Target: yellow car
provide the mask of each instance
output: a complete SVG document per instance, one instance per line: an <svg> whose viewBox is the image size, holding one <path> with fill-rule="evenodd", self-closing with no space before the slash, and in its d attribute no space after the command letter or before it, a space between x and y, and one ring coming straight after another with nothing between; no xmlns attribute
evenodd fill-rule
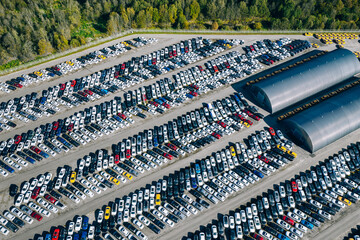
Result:
<svg viewBox="0 0 360 240"><path fill-rule="evenodd" d="M307 36L313 36L313 33L310 33L308 32L303 35Z"/></svg>
<svg viewBox="0 0 360 240"><path fill-rule="evenodd" d="M278 149L284 151L282 152L286 152L286 148L284 146L278 145L277 146Z"/></svg>
<svg viewBox="0 0 360 240"><path fill-rule="evenodd" d="M120 184L119 180L114 177L110 177L110 179L109 180L115 184L118 185Z"/></svg>
<svg viewBox="0 0 360 240"><path fill-rule="evenodd" d="M155 204L156 205L158 206L161 205L161 196L158 192L156 195Z"/></svg>
<svg viewBox="0 0 360 240"><path fill-rule="evenodd" d="M104 219L107 220L109 219L111 213L111 209L108 205L105 210L105 212Z"/></svg>
<svg viewBox="0 0 360 240"><path fill-rule="evenodd" d="M34 72L34 74L41 77L43 74L43 73L39 71L35 71L37 72Z"/></svg>
<svg viewBox="0 0 360 240"><path fill-rule="evenodd" d="M133 176L131 174L127 173L126 174L125 176L130 180L132 180Z"/></svg>
<svg viewBox="0 0 360 240"><path fill-rule="evenodd" d="M66 61L67 64L71 66L72 66L74 65L75 64L70 61Z"/></svg>
<svg viewBox="0 0 360 240"><path fill-rule="evenodd" d="M104 60L105 58L106 60L106 57L102 55L99 55L98 57Z"/></svg>
<svg viewBox="0 0 360 240"><path fill-rule="evenodd" d="M246 122L242 121L241 124L242 124L246 127L249 128L251 126Z"/></svg>
<svg viewBox="0 0 360 240"><path fill-rule="evenodd" d="M341 196L340 197L339 195L338 200L343 202L344 203L349 206L351 206L352 202L349 200Z"/></svg>
<svg viewBox="0 0 360 240"><path fill-rule="evenodd" d="M235 150L233 146L230 146L229 150L230 150L232 156L236 156L236 154Z"/></svg>
<svg viewBox="0 0 360 240"><path fill-rule="evenodd" d="M70 183L74 183L76 180L76 173L74 170L71 174L70 179Z"/></svg>
<svg viewBox="0 0 360 240"><path fill-rule="evenodd" d="M315 43L312 44L313 48L319 48L319 45Z"/></svg>
<svg viewBox="0 0 360 240"><path fill-rule="evenodd" d="M297 154L295 152L288 150L287 153L295 158L297 157Z"/></svg>

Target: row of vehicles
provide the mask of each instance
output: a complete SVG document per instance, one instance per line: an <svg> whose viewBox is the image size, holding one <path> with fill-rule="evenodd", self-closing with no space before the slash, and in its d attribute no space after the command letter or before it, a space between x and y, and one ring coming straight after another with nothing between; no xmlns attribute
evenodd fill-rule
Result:
<svg viewBox="0 0 360 240"><path fill-rule="evenodd" d="M132 41L130 40L112 45L95 51L83 56L70 60L64 62L57 65L36 71L28 74L24 74L19 77L11 79L1 84L0 89L2 91L8 93L24 86L25 87L38 82L43 81L75 71L83 67L98 63L110 57L117 56L126 52L131 49L130 45L137 47L157 42L157 39L149 38L150 39L144 38L137 38Z"/></svg>
<svg viewBox="0 0 360 240"><path fill-rule="evenodd" d="M293 178L277 185L260 196L253 198L254 200L229 213L224 215L201 231L196 232L190 239L233 239L285 239L298 240L305 236L306 233L312 230L316 227L320 227L325 221L332 220L334 216L344 208L360 200L360 189L359 156L360 144L352 144L348 149L341 152L312 167L304 172L301 172Z"/></svg>
<svg viewBox="0 0 360 240"><path fill-rule="evenodd" d="M238 191L246 186L259 180L260 178L253 174L250 166L240 158L240 154L247 151L247 147L243 144L239 142L224 149L223 149L200 161L198 160L192 163L188 166L179 170L128 195L110 202L102 208L95 211L95 220L90 228L80 229L81 224L78 224L79 228L76 233L74 232L73 223L68 223L62 230L64 236L76 234L92 238L96 235L101 235L108 239L126 237L129 239L148 239L144 231L146 226L153 232L157 234L167 226L174 227L176 223L200 212L214 204L224 200L233 193ZM266 140L271 139L270 130L269 134L264 133L267 131L260 131L259 135L266 134ZM261 155L252 159L255 161L262 161ZM264 149L262 154L270 153L271 151ZM172 143L165 146L173 146L173 150L176 147ZM145 155L147 157L151 159L151 156ZM135 157L141 159L140 155ZM278 164L277 168L282 167ZM283 165L285 165L285 159Z"/></svg>
<svg viewBox="0 0 360 240"><path fill-rule="evenodd" d="M23 122L34 121L43 116L48 116L59 111L59 105L64 105L68 107L78 106L82 103L92 101L119 90L119 88L123 89L142 82L153 77L176 68L182 67L191 62L200 60L203 57L194 51L201 51L202 42L198 39L193 39L188 41L183 41L182 43L190 42L190 50L181 52L181 44L174 45L176 50L179 46L179 53L169 61L170 57L165 58L160 58L152 64L148 65L143 62L146 55L139 57L135 57L125 63L116 65L111 68L102 70L88 76L77 79L51 87L42 91L41 96L36 93L28 94L20 98L15 98L0 104L0 109L5 117L0 119L1 125L1 129L9 129L16 126L12 121L16 118ZM206 45L206 47L215 50L217 54L227 48L217 43ZM155 51L152 55L157 58Z"/></svg>
<svg viewBox="0 0 360 240"><path fill-rule="evenodd" d="M76 204L87 197L92 197L94 193L99 194L109 188L131 179L147 170L160 166L168 161L195 150L200 147L217 139L210 134L215 131L219 134L226 134L222 131L229 131L227 135L234 131L230 126L238 130L241 128L236 121L226 117L226 113L221 111L224 115L223 117L219 111L220 117L222 121L217 120L216 115L214 115L215 121L210 115L204 115L201 121L200 112L197 112L194 122L185 123L185 125L176 126L176 118L171 124L167 124L145 132L119 143L113 147L113 153L111 157L106 149L101 149L78 161L78 167L74 170L68 166L58 169L57 176L52 180L51 174L47 173L22 184L20 192L17 195L17 190L10 194L15 196L15 207L20 207L26 204L33 204L31 198L42 204L52 209L53 212L66 207L60 200L62 195L66 196ZM171 137L170 129L174 127L178 131L188 132L186 136L177 140ZM136 152L138 146L142 147L148 143L155 145L156 141L158 145L151 150L142 149L147 152ZM228 98L223 101L227 108L232 101ZM125 153L125 158L120 157L117 151L121 152L122 148ZM241 102L240 98L235 96L243 96L237 94L232 96L231 100L236 99ZM205 133L204 126L213 123ZM219 109L223 108L221 101L218 101ZM45 208L41 213L48 215ZM199 130L196 132L190 132L190 127L192 131ZM225 122L229 125L225 127ZM170 137L173 141L169 142ZM235 107L231 106L234 111ZM194 141L194 145L190 144ZM130 155L128 158L126 154Z"/></svg>
<svg viewBox="0 0 360 240"><path fill-rule="evenodd" d="M164 96L156 99L152 98L147 105L141 104L146 102L148 97L157 97L149 92L141 89L125 94L125 101L121 103L121 98L117 97L114 100L86 109L67 118L43 125L38 128L16 136L14 138L0 144L0 150L3 156L26 149L37 144L36 140L42 144L41 148L45 148L49 154L54 155L62 150L67 151L67 146L61 146L56 138L62 134L68 139L70 134L76 141L78 138L83 145L91 139L95 139L94 135L84 136L82 132L87 131L93 132L92 128L107 134L120 126L121 127L125 126L134 121L130 117L132 113L143 118L147 117L140 112L144 110L153 114L160 112L163 113L166 108L170 108L175 105L178 105L188 99L194 98L204 86L209 87L210 82L218 87L217 83L223 79L209 77L209 75L201 75L201 65L194 70L183 74L180 72L179 85L174 86L173 82L162 80L150 87L157 92L158 96ZM107 126L102 131L96 122L103 120ZM227 56L228 61L237 56L235 53ZM233 82L229 79L237 76L229 76L223 80ZM226 77L226 74L220 73L221 77ZM64 141L61 136L59 141ZM149 90L150 86L144 88ZM245 106L241 104L242 110ZM230 110L238 110L238 108ZM168 88L168 91L163 90Z"/></svg>

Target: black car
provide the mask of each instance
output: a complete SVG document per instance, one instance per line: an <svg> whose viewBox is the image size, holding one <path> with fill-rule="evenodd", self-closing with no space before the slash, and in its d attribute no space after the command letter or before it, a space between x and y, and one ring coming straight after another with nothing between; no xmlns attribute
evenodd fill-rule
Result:
<svg viewBox="0 0 360 240"><path fill-rule="evenodd" d="M15 184L11 184L9 190L9 194L12 198L13 197L17 194L19 187L16 185Z"/></svg>

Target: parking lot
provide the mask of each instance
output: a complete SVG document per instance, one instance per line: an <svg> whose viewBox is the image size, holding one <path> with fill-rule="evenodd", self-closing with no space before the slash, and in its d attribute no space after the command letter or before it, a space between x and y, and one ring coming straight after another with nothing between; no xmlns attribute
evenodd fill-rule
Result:
<svg viewBox="0 0 360 240"><path fill-rule="evenodd" d="M304 39L320 44L319 50L332 50L336 45L323 45L316 39L298 35L288 36L266 35L216 36L206 35L192 42L192 50L182 52L182 56L174 56L180 64L156 56L151 65L161 64L161 71L151 75L144 69L141 74L147 78L137 76L121 81L104 77L102 88L114 86L113 92L102 90L85 92L92 82L79 87L84 94L63 102L54 97L44 100L55 112L26 122L22 119L6 119L17 124L0 132L2 141L12 138L16 141L23 133L36 132L42 124L44 129L51 128L54 133L47 133L48 144L42 139L34 143L22 141L22 148L17 146L13 152L22 159L11 158L11 152L2 155L3 163L16 171L12 173L4 170L7 176L1 177L0 192L1 211L11 210L14 204L30 206L30 210L44 216L41 220L20 227L16 233L10 232L4 238L15 239L28 239L41 236L47 237L46 232L53 234L54 228L63 231L68 230L67 222L77 216L88 216L90 225L95 221L94 225L101 229L105 222L98 218L99 210L94 215L94 209L101 209L105 215L110 202L137 194L149 184L158 182L189 166L195 169L194 162L208 157L215 152L241 142L252 134L269 128L280 129L275 119L267 118L268 113L260 109L253 109L251 100L234 97L234 89L241 89L247 77L299 56L312 50L307 48L293 56L283 54L283 59L254 57L242 60L241 56L248 50L244 48L261 39L278 40L285 37L290 37L283 44L290 44L293 39ZM242 188L233 186L233 192L221 203L215 205L204 198L211 207L199 210L200 206L190 208L201 212L189 215L185 220L171 215L161 222L169 225L160 231L158 221L151 220L159 230L158 234L143 225L149 225L147 221L132 214L129 219L120 223L137 239L146 239L138 231L149 239L175 239L193 232L208 224L210 219L217 219L219 214L225 214L280 183L309 168L356 140L360 132L357 131L311 155L296 145L291 150L298 154L294 160L251 185ZM36 92L44 97L43 89L52 94L49 89L66 82L118 65L121 73L122 64L131 59L189 39L195 39L199 36L187 35L142 35L148 39L158 39L151 44L134 48L117 56L109 57L100 62L70 73L2 95L0 99L4 102ZM35 182L32 191L26 190L19 199L19 193L25 182L30 182L47 172L51 173L54 190L65 196L58 200L67 207L63 210L59 207L58 212L51 212L51 205L45 201L38 200L49 194L56 199L47 186L43 190ZM320 239L328 234L340 238L343 231L338 229L350 229L355 224L349 216L358 216L346 208L341 218L334 217L331 224L326 223L303 238ZM150 219L152 214L163 219L164 209L153 203L163 215L151 212L142 215ZM189 190L198 186L192 186L188 177L190 187L176 193L181 198L183 192L195 199ZM358 44L356 40L349 40L344 46L354 51ZM35 197L26 203L22 202L27 192L29 198L35 188L39 189ZM66 118L74 121L58 130L53 123L66 122ZM12 184L19 186L14 196L9 196L9 187ZM109 110L91 117L92 111L103 107ZM171 198L166 192L166 196L159 194L163 205ZM209 181L202 177L195 178L194 182ZM44 68L57 64L48 63L35 69ZM105 236L107 230L100 234L105 239L117 238ZM126 214L122 208L122 218L131 212L130 206ZM175 194L174 189L169 190L163 183L162 188ZM85 164L87 155L94 159ZM243 119L235 114L240 112L244 113ZM206 105L220 99L219 104ZM266 167L259 172L272 171ZM90 185L89 175L95 177ZM240 162L234 163L233 169L239 166ZM200 49L195 55L193 47ZM39 207L29 204L33 200ZM209 119L208 114L218 117ZM181 125L181 132L175 129ZM67 226L63 230L57 226ZM119 76L128 74L123 71ZM79 131L82 127L88 131ZM176 145L167 145L168 141ZM39 162L35 156L42 158ZM355 209L354 204L348 208ZM231 41L219 40L227 38ZM150 198L155 200L156 194ZM90 171L92 164L95 169Z"/></svg>

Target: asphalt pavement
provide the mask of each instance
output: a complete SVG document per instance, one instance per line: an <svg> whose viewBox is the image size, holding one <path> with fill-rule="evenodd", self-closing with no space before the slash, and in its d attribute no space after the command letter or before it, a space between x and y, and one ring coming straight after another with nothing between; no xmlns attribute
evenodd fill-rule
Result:
<svg viewBox="0 0 360 240"><path fill-rule="evenodd" d="M137 118L134 125L109 135L63 154L58 155L26 168L19 172L2 179L0 185L0 210L5 210L14 203L8 194L8 186L13 183L18 184L47 171L54 173L58 167L67 164L74 167L77 160L95 149L108 148L113 144L139 132L167 122L177 116L199 107L204 103L225 97L234 92L235 86L226 86L198 97L161 115L151 116L144 120ZM93 209L98 208L117 197L121 197L182 167L186 166L192 161L208 156L211 152L216 151L226 146L230 142L240 141L257 130L261 130L270 123L272 127L277 128L277 123L270 120L266 122L262 121L247 129L243 129L238 133L225 137L189 156L172 162L164 166L141 175L126 183L81 202L77 205L71 203L67 209L59 214L54 214L49 218L44 218L41 223L36 222L21 229L18 233L10 235L11 239L28 239L33 238L35 234L47 231L53 226L65 224L67 220L71 219L76 215L90 214ZM311 155L299 147L295 146L295 152L299 153L298 158L283 169L257 183L246 188L217 206L204 211L200 214L191 217L177 224L175 228L167 228L158 235L149 234L149 239L178 239L187 233L199 229L199 225L206 225L212 219L216 218L218 213L225 213L232 210L271 187L275 184L290 178L301 171L305 170L345 147L352 142L356 142L360 133L360 129L320 150L315 154ZM144 37L154 37L159 39L158 43L133 50L118 57L109 59L101 63L68 75L30 87L22 89L8 95L0 95L1 101L35 91L40 91L56 84L87 75L92 72L109 67L127 60L134 56L138 56L177 42L194 37L194 35L183 35L171 34L163 35L145 34ZM1 133L0 138L5 139L34 128L42 123L51 122L60 117L65 117L85 108L110 99L117 95L122 95L121 91L116 94L111 94L105 98L70 109L47 118L45 117L34 123L23 124L12 131ZM357 219L353 225L359 222L360 211L356 210L318 234L312 239L326 239L326 235L336 236L350 228L352 223L351 219ZM237 38L245 40L246 46L261 38L278 39L284 35L234 35L228 36L206 35L205 38ZM147 85L195 65L202 64L209 59L205 59L181 69L165 74L128 89L132 90ZM52 66L56 64L83 54L78 53L73 56L47 63L42 66L37 66L33 71L43 67ZM20 75L22 73L14 73L5 77L0 77L0 81ZM305 36L292 35L288 37L299 39L313 39ZM102 46L97 46L96 50L112 44L107 43ZM334 49L334 45L322 48L327 50ZM124 39L130 39L136 36L129 36ZM117 39L114 43L122 41L123 39Z"/></svg>

